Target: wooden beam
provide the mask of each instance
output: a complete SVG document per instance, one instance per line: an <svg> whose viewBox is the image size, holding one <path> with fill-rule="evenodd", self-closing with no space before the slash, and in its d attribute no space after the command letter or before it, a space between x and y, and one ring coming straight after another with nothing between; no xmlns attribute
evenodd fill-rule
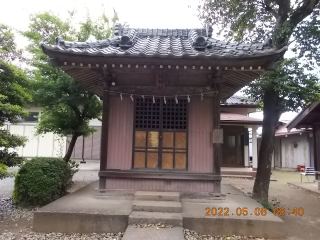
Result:
<svg viewBox="0 0 320 240"><path fill-rule="evenodd" d="M215 83L214 85L214 89L218 92L214 98L213 99L213 108L212 112L213 116L213 131L223 131L220 127L220 106L221 88L221 84L219 83ZM220 142L216 142L214 143L213 144L213 172L218 175L221 175L221 171L222 153L221 144ZM218 181L214 183L214 191L218 193L222 192L221 191L221 181Z"/></svg>
<svg viewBox="0 0 320 240"><path fill-rule="evenodd" d="M198 67L203 66L207 68L215 68L218 66L223 69L226 67L235 67L241 70L241 67L245 67L245 69L256 70L260 71L271 61L278 58L282 53L275 54L263 56L256 56L254 57L250 56L242 58L208 58L204 59L200 58L167 58L145 57L144 56L138 57L99 56L95 55L89 56L76 55L71 53L61 53L53 52L50 54L51 58L57 58L57 61L61 63L63 66L65 61L67 64L74 62L78 64L83 62L83 66L88 66L88 64L94 65L92 64L132 64L132 66L141 65L174 65L178 65L182 67L185 66L194 66ZM252 69L249 67L252 66ZM260 66L260 69L257 68Z"/></svg>
<svg viewBox="0 0 320 240"><path fill-rule="evenodd" d="M221 175L218 175L214 173L194 173L179 171L167 171L169 172L161 171L152 171L130 170L108 169L104 170L106 171L100 171L99 173L99 177L102 178L128 178L151 179L167 179L186 180L209 181L215 180L217 181L221 181Z"/></svg>
<svg viewBox="0 0 320 240"><path fill-rule="evenodd" d="M104 71L102 78L103 83L104 87L103 96L103 106L102 121L101 136L100 157L100 171L102 171L106 170L107 164L108 141L109 113L109 92L104 90L109 90L109 81L111 77L108 73L109 72ZM104 178L99 178L99 189L105 189L106 185L106 179Z"/></svg>
<svg viewBox="0 0 320 240"><path fill-rule="evenodd" d="M314 102L309 106L298 114L287 126L288 131L289 131L293 128L299 127L300 122L302 122L306 116L314 110L320 103L320 102Z"/></svg>

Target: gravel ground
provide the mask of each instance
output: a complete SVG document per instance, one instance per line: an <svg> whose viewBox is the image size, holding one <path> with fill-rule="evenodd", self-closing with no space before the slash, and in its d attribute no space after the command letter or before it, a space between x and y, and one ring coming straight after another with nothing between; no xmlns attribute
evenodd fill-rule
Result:
<svg viewBox="0 0 320 240"><path fill-rule="evenodd" d="M60 240L89 240L93 239L98 240L119 240L123 237L123 233L111 234L113 233L101 234L72 234L72 235L60 233L36 233L29 230L25 231L23 231L18 233L6 232L2 233L0 236L0 240L15 240L19 239L23 240L27 239L28 240L43 240L47 239Z"/></svg>
<svg viewBox="0 0 320 240"><path fill-rule="evenodd" d="M203 235L194 231L187 229L183 229L184 233L184 236L186 240L265 240L265 238L257 238L253 236L234 236L236 235L230 236L221 236Z"/></svg>
<svg viewBox="0 0 320 240"><path fill-rule="evenodd" d="M320 195L312 194L300 189L287 185L287 182L300 182L300 177L299 173L292 173L274 172L273 176L278 180L270 183L270 199L275 206L290 209L302 207L304 210L304 216L284 216L280 217L285 221L285 230L288 234L288 240L319 240L320 232L319 223L320 225ZM75 239L79 240L86 239L97 239L116 240L121 239L123 233L113 234L92 234L88 235L82 234L78 234L70 235L58 233L50 233L46 234L40 233L36 233L32 231L32 211L24 209L15 208L12 204L11 193L12 193L14 180L13 178L8 178L0 181L0 240L23 239L66 239L64 240ZM98 170L81 169L74 177L74 183L70 191L73 192L91 182L98 180ZM260 240L260 238L256 238L249 236L216 236L202 235L184 228L185 239L190 240L234 240L238 239L249 240ZM228 183L234 186L249 195L251 194L254 180L228 179L224 179L222 183ZM156 225L151 227L157 227Z"/></svg>
<svg viewBox="0 0 320 240"><path fill-rule="evenodd" d="M99 239L114 240L121 239L123 233L115 234L100 234L80 235L82 234L67 235L59 233L53 233L45 234L37 233L33 232L31 226L32 226L33 212L36 209L25 209L14 207L11 196L12 194L14 183L14 178L7 178L0 181L0 240L23 239L66 239L64 240L73 239ZM75 174L73 179L74 183L69 190L69 192L73 192L86 185L94 181L98 180L98 171L94 170L81 170Z"/></svg>

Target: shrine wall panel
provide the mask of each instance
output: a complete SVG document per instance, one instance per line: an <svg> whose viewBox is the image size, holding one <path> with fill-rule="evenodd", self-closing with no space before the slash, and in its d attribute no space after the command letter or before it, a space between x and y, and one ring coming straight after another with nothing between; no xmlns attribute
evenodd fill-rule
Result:
<svg viewBox="0 0 320 240"><path fill-rule="evenodd" d="M213 145L212 140L213 118L213 98L205 98L201 101L200 97L192 97L189 106L188 138L188 172L213 172Z"/></svg>
<svg viewBox="0 0 320 240"><path fill-rule="evenodd" d="M166 191L189 192L214 192L214 181L208 181L186 180L173 180L151 179L147 179L113 178L106 178L106 189L118 189L135 190L158 191Z"/></svg>
<svg viewBox="0 0 320 240"><path fill-rule="evenodd" d="M114 96L110 96L109 109L109 123L108 146L107 165L107 169L117 169L126 170L131 169L132 161L132 155L133 133L133 126L134 104L131 99L127 96L121 100L120 97Z"/></svg>

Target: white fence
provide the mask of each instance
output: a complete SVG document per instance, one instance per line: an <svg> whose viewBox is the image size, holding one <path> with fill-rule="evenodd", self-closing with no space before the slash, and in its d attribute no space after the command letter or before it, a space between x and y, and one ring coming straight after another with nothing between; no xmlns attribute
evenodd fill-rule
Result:
<svg viewBox="0 0 320 240"><path fill-rule="evenodd" d="M14 134L27 137L27 141L24 147L20 147L15 149L20 156L29 158L32 157L60 157L65 155L66 149L66 137L61 137L56 134L51 133L47 133L42 135L36 135L36 131L35 124L24 123L15 125L11 124L5 124L5 128L10 131L11 134Z"/></svg>

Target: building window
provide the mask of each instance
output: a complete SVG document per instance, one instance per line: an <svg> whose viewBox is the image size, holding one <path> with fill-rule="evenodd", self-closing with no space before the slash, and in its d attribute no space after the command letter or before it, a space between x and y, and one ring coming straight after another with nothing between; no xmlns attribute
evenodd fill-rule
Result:
<svg viewBox="0 0 320 240"><path fill-rule="evenodd" d="M38 112L29 112L29 116L27 116L24 120L24 122L38 122L39 116L40 113Z"/></svg>
<svg viewBox="0 0 320 240"><path fill-rule="evenodd" d="M135 124L133 154L133 168L143 168L167 170L187 170L187 99L179 99L177 104L175 99L168 98L165 103L159 99L155 99L155 102L151 98L135 99Z"/></svg>

